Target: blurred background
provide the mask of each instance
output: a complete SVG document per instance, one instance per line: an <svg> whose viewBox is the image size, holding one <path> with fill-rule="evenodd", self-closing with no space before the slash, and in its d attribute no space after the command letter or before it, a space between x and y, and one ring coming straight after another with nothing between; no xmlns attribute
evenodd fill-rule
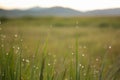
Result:
<svg viewBox="0 0 120 80"><path fill-rule="evenodd" d="M120 62L120 1L118 0L64 0L0 0L0 27L1 43L1 47L3 47L4 46L6 51L8 51L13 41L16 46L18 44L17 40L21 40L23 45L22 46L23 52L22 56L25 58L31 59L34 53L39 42L40 48L40 53L42 53L42 49L44 44L47 40L47 51L48 55L52 55L57 57L56 59L58 60L57 67L59 69L63 59L66 58L66 63L68 63L71 61L72 57L76 52L76 38L77 36L78 44L78 52L81 60L81 64L86 65L86 62L87 64L90 59L91 61L91 65L96 65L96 69L97 68L101 67L99 66L102 61L103 56L107 53L106 70L111 67L112 64ZM116 79L110 79L113 80L120 80L119 76L118 75ZM116 66L115 69L117 69Z"/></svg>

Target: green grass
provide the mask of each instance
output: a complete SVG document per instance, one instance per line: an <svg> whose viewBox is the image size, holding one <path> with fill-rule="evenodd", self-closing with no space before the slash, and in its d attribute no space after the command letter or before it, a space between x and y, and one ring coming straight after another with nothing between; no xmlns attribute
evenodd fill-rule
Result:
<svg viewBox="0 0 120 80"><path fill-rule="evenodd" d="M57 17L59 18L53 17L43 17L37 18L27 17L25 18L17 18L13 19L1 18L2 23L0 26L0 80L119 80L120 70L119 64L120 52L119 48L120 46L120 41L119 43L120 38L119 33L120 35L120 27L119 29L120 24L119 22L120 18L118 17L85 17L65 18Z"/></svg>

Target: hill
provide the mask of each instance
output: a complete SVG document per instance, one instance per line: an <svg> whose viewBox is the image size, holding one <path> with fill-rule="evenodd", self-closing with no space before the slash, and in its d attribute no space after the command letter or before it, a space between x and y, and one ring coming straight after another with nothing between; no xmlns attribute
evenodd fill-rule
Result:
<svg viewBox="0 0 120 80"><path fill-rule="evenodd" d="M77 16L120 16L120 8L112 9L97 10L84 12L75 10L73 9L61 7L56 7L46 8L38 7L34 7L29 9L23 10L16 9L12 10L8 10L0 9L0 16L11 17L16 17L31 16L35 17L40 16L60 16L64 17Z"/></svg>

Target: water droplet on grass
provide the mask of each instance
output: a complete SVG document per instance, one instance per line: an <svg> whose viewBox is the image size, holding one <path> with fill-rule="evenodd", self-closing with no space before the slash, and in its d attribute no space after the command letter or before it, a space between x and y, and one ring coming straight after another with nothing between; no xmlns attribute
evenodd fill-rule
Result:
<svg viewBox="0 0 120 80"><path fill-rule="evenodd" d="M52 64L48 63L48 67L49 66Z"/></svg>
<svg viewBox="0 0 120 80"><path fill-rule="evenodd" d="M15 46L13 46L13 49L15 49Z"/></svg>
<svg viewBox="0 0 120 80"><path fill-rule="evenodd" d="M7 56L9 53L6 53Z"/></svg>
<svg viewBox="0 0 120 80"><path fill-rule="evenodd" d="M74 55L74 53L71 54Z"/></svg>
<svg viewBox="0 0 120 80"><path fill-rule="evenodd" d="M86 73L82 74L85 76L86 76Z"/></svg>
<svg viewBox="0 0 120 80"><path fill-rule="evenodd" d="M80 67L83 65L79 64Z"/></svg>
<svg viewBox="0 0 120 80"><path fill-rule="evenodd" d="M24 39L19 40L22 42L23 40Z"/></svg>
<svg viewBox="0 0 120 80"><path fill-rule="evenodd" d="M110 49L113 47L109 46L109 50Z"/></svg>
<svg viewBox="0 0 120 80"><path fill-rule="evenodd" d="M84 67L85 66L81 66L83 70Z"/></svg>
<svg viewBox="0 0 120 80"><path fill-rule="evenodd" d="M27 58L26 61L28 64L30 62Z"/></svg>
<svg viewBox="0 0 120 80"><path fill-rule="evenodd" d="M86 54L82 54L83 58L85 55Z"/></svg>
<svg viewBox="0 0 120 80"><path fill-rule="evenodd" d="M36 69L39 69L39 67L36 67Z"/></svg>
<svg viewBox="0 0 120 80"><path fill-rule="evenodd" d="M54 59L56 56L57 55L53 55Z"/></svg>
<svg viewBox="0 0 120 80"><path fill-rule="evenodd" d="M96 57L96 61L99 61L98 57L97 59Z"/></svg>
<svg viewBox="0 0 120 80"><path fill-rule="evenodd" d="M21 47L17 47L18 51L20 48Z"/></svg>
<svg viewBox="0 0 120 80"><path fill-rule="evenodd" d="M87 46L82 47L85 49L86 47Z"/></svg>
<svg viewBox="0 0 120 80"><path fill-rule="evenodd" d="M23 63L25 60L26 59L22 59Z"/></svg>
<svg viewBox="0 0 120 80"><path fill-rule="evenodd" d="M17 38L18 36L19 35L15 34L14 37Z"/></svg>
<svg viewBox="0 0 120 80"><path fill-rule="evenodd" d="M1 46L2 47L4 47L3 43Z"/></svg>

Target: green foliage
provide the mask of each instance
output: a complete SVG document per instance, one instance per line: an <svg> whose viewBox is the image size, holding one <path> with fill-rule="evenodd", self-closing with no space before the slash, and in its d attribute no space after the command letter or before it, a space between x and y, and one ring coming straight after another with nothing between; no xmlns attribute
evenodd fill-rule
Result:
<svg viewBox="0 0 120 80"><path fill-rule="evenodd" d="M8 19L7 24L1 24L0 27L0 80L119 80L120 71L119 62L119 56L120 58L119 51L120 44L119 39L120 39L119 32L120 31L118 27L119 25L119 16L118 18L112 17L108 18L106 17L100 18L96 17L92 18L93 17L81 18L67 18L43 17L39 18L25 17L27 18L12 19ZM20 34L20 33L22 33L22 38Z"/></svg>
<svg viewBox="0 0 120 80"><path fill-rule="evenodd" d="M73 17L64 18L62 17L33 17L27 16L29 17L15 18L10 19L4 18L0 18L4 21L6 21L10 24L11 24L15 25L20 24L22 28L23 24L25 26L30 26L32 25L41 27L39 26L48 26L52 25L54 27L74 27L76 26L76 22L78 22L78 27L95 27L97 26L101 28L111 27L114 28L120 28L119 24L120 26L119 19L120 17L77 17L79 18Z"/></svg>

